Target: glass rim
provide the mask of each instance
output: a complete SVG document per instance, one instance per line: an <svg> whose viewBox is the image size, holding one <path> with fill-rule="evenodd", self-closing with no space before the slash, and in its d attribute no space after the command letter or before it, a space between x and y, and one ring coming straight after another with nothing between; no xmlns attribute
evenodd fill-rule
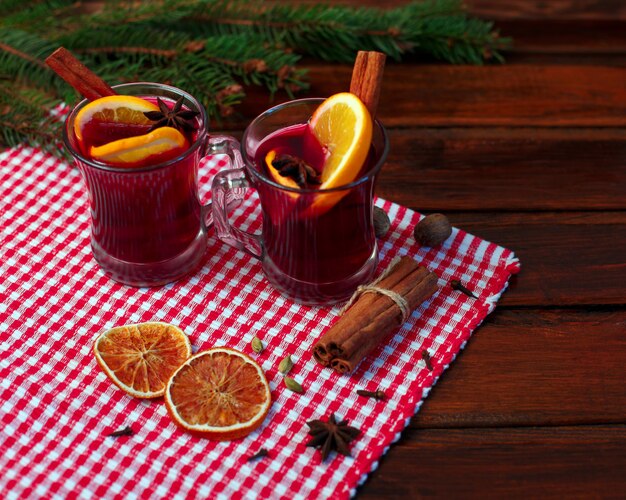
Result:
<svg viewBox="0 0 626 500"><path fill-rule="evenodd" d="M322 103L326 98L314 97L287 101L270 108L259 115L247 126L242 137L241 146L244 168L262 182L274 188L289 192L301 194L324 193L328 193L347 190L368 181L378 173L384 164L388 155L389 149L389 143L387 131L382 123L375 118L373 126L378 127L382 136L383 147L381 153L376 155L378 158L373 166L354 180L349 183L343 185L325 189L315 188L296 188L280 184L270 178L257 169L248 166L255 162L248 157L246 143L250 130L259 122L268 115L278 112L289 107L311 103Z"/></svg>
<svg viewBox="0 0 626 500"><path fill-rule="evenodd" d="M183 97L194 104L198 109L203 124L202 128L198 130L198 136L190 147L181 154L171 159L154 164L141 167L134 167L132 168L108 165L103 163L97 162L85 156L72 145L70 138L69 125L79 110L83 108L89 101L88 99L83 99L73 107L66 117L63 129L63 143L66 148L74 158L92 167L102 170L130 174L138 172L143 172L165 168L185 159L197 150L205 142L208 131L208 117L204 106L193 96L187 92L176 87L155 82L130 82L112 86L113 89L146 87L158 88L169 91ZM133 94L121 94L124 95L135 95Z"/></svg>

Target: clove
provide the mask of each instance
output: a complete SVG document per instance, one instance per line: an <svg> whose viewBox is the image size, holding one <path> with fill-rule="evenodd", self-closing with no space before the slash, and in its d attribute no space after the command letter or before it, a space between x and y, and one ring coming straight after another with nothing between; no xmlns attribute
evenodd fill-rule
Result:
<svg viewBox="0 0 626 500"><path fill-rule="evenodd" d="M451 280L450 284L453 290L459 291L470 297L477 299L478 297L470 290L466 287L458 280Z"/></svg>

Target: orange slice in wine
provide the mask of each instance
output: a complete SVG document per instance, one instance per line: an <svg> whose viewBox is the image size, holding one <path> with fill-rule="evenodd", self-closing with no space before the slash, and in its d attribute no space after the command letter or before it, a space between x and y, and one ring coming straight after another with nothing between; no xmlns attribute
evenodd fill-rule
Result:
<svg viewBox="0 0 626 500"><path fill-rule="evenodd" d="M95 159L106 163L124 166L137 164L144 161L153 156L158 156L159 161L166 161L183 152L189 145L187 140L181 132L172 127L161 127L147 134L131 137L110 142L101 146L91 146L89 153Z"/></svg>
<svg viewBox="0 0 626 500"><path fill-rule="evenodd" d="M138 126L144 125L148 127L153 123L144 114L144 112L155 111L159 111L159 107L154 103L138 97L123 95L114 95L100 98L93 101L84 106L78 113L74 122L74 133L79 142L83 143L85 127L92 121L114 125L119 124Z"/></svg>
<svg viewBox="0 0 626 500"><path fill-rule="evenodd" d="M99 335L92 346L97 362L108 377L120 388L129 395L139 398L154 398L162 396L169 378L192 354L190 341L181 329L173 325L160 322L149 322L115 327Z"/></svg>
<svg viewBox="0 0 626 500"><path fill-rule="evenodd" d="M199 353L192 357L179 367L169 380L165 393L166 406L174 422L184 430L215 440L231 440L246 436L262 424L269 410L271 403L270 388L262 368L252 359L243 353L227 347L216 347Z"/></svg>

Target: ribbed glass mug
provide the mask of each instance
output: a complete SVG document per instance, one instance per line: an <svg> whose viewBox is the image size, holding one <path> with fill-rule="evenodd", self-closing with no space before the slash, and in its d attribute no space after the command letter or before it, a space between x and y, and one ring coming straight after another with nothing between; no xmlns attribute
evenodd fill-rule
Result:
<svg viewBox="0 0 626 500"><path fill-rule="evenodd" d="M113 87L118 94L138 96L154 101L158 96L171 104L183 96L183 106L200 114L197 118L198 129L189 148L179 156L170 160L136 168L115 167L95 161L82 152L73 131L76 114L89 102L85 100L77 105L67 118L64 131L64 144L74 158L88 189L91 215L91 245L94 257L106 275L119 282L134 286L156 286L177 280L197 268L200 264L208 242L207 231L212 219L210 205L202 206L198 193L197 165L205 154L210 153L211 142L222 143L219 137L208 138L206 113L202 105L191 95L177 88L157 83L131 83Z"/></svg>
<svg viewBox="0 0 626 500"><path fill-rule="evenodd" d="M278 136L282 130L306 123L323 99L302 99L288 102L270 109L259 116L247 127L240 146L233 138L224 139L221 150L228 154L235 169L218 173L213 180L212 189L214 229L218 238L260 259L264 273L273 286L286 297L303 304L327 305L348 299L358 285L370 280L377 266L378 254L373 225L373 196L376 177L388 155L388 140L384 127L378 122L374 123L372 144L362 146L369 148L369 157L358 178L349 184L331 189L303 189L287 187L272 180L264 167L263 142L270 135ZM256 189L260 201L263 223L261 235L250 234L232 226L228 219L228 207L242 200L249 187Z"/></svg>

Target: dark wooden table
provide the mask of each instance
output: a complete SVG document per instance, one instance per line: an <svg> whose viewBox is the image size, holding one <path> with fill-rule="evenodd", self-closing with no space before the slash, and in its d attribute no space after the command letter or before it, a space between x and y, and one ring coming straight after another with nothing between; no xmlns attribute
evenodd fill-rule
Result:
<svg viewBox="0 0 626 500"><path fill-rule="evenodd" d="M378 183L377 195L424 213L446 213L454 225L516 251L523 268L499 304L431 392L425 404L358 493L358 498L473 497L561 497L625 498L626 481L626 1L617 0L465 0L471 13L495 20L503 35L516 39L505 64L477 67L415 62L388 65L378 114L391 133L391 154ZM351 67L311 62L311 95L327 96L348 88ZM241 108L247 121L269 106L266 97L252 95ZM342 4L392 6L404 3L400 0L342 0Z"/></svg>
<svg viewBox="0 0 626 500"><path fill-rule="evenodd" d="M516 38L506 64L481 67L455 66L417 61L387 66L379 114L391 133L391 155L378 184L377 194L420 212L445 212L456 226L515 250L523 267L499 305L435 387L412 422L359 492L359 498L439 496L505 497L624 497L626 489L626 141L626 3L620 0L511 0L507 1L467 0L470 12L496 21L503 34ZM350 76L349 66L316 64L311 71L312 95L326 96L347 88ZM251 98L246 111L251 117L268 104ZM394 5L402 2L355 1L351 4Z"/></svg>

